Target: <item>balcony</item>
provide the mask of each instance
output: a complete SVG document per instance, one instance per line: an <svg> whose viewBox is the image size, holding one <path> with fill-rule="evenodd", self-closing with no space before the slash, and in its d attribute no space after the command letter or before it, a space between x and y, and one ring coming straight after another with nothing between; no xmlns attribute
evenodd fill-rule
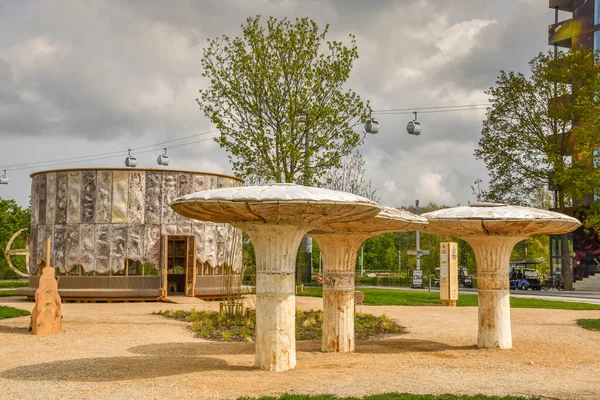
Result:
<svg viewBox="0 0 600 400"><path fill-rule="evenodd" d="M557 8L561 11L568 12L573 12L574 8L573 5L574 1L572 0L549 0L549 8L553 9Z"/></svg>
<svg viewBox="0 0 600 400"><path fill-rule="evenodd" d="M548 45L556 45L560 47L571 48L572 46L572 39L582 34L582 29L581 22L577 20L569 19L548 26Z"/></svg>

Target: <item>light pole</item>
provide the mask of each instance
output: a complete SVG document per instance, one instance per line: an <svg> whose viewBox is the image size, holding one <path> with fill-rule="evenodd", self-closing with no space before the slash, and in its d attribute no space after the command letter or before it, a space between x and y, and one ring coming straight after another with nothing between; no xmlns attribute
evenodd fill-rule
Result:
<svg viewBox="0 0 600 400"><path fill-rule="evenodd" d="M420 231L416 229L416 249L417 253L416 258L416 269L419 270L421 269L420 264ZM415 214L417 214L418 216L419 210L419 199L415 200Z"/></svg>

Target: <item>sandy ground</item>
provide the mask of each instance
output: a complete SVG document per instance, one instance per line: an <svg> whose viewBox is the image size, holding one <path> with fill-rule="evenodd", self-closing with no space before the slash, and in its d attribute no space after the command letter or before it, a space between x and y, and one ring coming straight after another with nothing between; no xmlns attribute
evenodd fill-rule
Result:
<svg viewBox="0 0 600 400"><path fill-rule="evenodd" d="M501 395L535 395L557 398L600 399L600 333L585 330L575 325L578 318L600 318L600 311L581 311L512 309L512 319L514 348L509 350L478 349L475 345L477 330L477 308L409 307L359 307L360 311L388 315L407 327L408 334L388 339L358 342L356 354L321 353L318 341L298 341L297 366L295 370L277 373L253 369L253 343L215 343L193 338L184 323L150 314L161 309L217 308L216 302L194 304L176 305L160 303L63 304L65 333L52 336L35 336L27 332L29 317L0 320L0 399L166 399L183 398L206 399L234 399L240 396L276 395L285 393L353 395L360 396L394 391L416 393L453 393ZM0 298L0 304L31 310L33 304L14 297ZM297 298L298 308L320 308L321 298Z"/></svg>

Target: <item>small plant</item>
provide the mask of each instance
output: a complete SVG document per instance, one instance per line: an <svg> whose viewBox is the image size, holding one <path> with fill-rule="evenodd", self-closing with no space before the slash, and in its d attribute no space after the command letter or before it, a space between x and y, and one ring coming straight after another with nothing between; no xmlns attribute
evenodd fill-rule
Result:
<svg viewBox="0 0 600 400"><path fill-rule="evenodd" d="M190 330L198 337L217 341L250 341L254 340L256 315L255 311L251 311L248 316L237 315L228 315L217 312L192 309L191 311L177 310L161 310L153 314L188 322L191 322ZM404 333L404 328L391 319L384 315L378 317L370 314L357 313L355 319L356 338L362 340L380 336ZM323 312L312 310L306 311L298 310L296 314L296 340L320 340L322 335Z"/></svg>

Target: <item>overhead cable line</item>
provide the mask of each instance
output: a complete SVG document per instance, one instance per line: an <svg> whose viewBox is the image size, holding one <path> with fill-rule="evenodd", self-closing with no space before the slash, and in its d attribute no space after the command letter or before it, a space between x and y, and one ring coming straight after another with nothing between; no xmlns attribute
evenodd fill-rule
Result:
<svg viewBox="0 0 600 400"><path fill-rule="evenodd" d="M75 163L85 161L92 161L107 158L119 157L127 154L127 150L123 150L119 151L93 154L82 156L78 156L42 161L7 165L0 168L9 171L38 168L66 164L70 162ZM213 130L204 132L179 138L131 149L139 153L145 153L136 150L162 146L165 144L177 142L191 138L218 132L218 130ZM181 147L181 145L169 146L172 148L177 147ZM155 151L160 149L152 149L151 151ZM187 144L197 143L195 141Z"/></svg>
<svg viewBox="0 0 600 400"><path fill-rule="evenodd" d="M477 110L486 110L488 107L472 107L470 108L463 108L459 109L457 108L453 109L433 110L429 110L419 111L419 114L441 113L448 112L472 111ZM373 111L372 114L379 115L409 115L414 113L414 111Z"/></svg>
<svg viewBox="0 0 600 400"><path fill-rule="evenodd" d="M385 109L376 109L371 111L376 112L386 112L407 111L413 112L415 111L426 110L449 109L470 107L468 108L477 107L489 106L489 103L482 103L480 104L454 105L446 106L419 107L409 108Z"/></svg>

